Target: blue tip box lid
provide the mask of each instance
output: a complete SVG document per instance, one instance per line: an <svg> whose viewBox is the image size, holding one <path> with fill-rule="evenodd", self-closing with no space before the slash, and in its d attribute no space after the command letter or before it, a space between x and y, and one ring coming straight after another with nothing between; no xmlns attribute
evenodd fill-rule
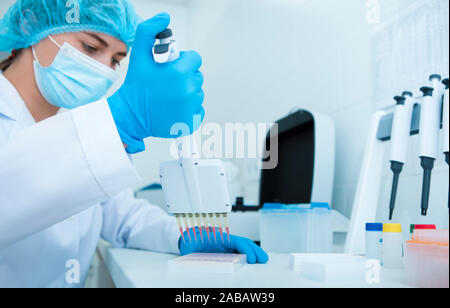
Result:
<svg viewBox="0 0 450 308"><path fill-rule="evenodd" d="M366 231L378 231L376 232L381 231L382 233L383 229L383 224L381 223L366 223Z"/></svg>
<svg viewBox="0 0 450 308"><path fill-rule="evenodd" d="M265 203L263 207L263 210L303 210L308 209L310 210L320 208L331 210L331 209L328 203L321 203L301 204L292 204L270 203Z"/></svg>

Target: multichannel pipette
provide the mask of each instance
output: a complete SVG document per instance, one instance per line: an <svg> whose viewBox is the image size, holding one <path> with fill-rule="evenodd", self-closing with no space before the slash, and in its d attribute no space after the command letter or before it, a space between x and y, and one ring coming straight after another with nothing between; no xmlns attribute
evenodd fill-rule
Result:
<svg viewBox="0 0 450 308"><path fill-rule="evenodd" d="M399 178L407 158L407 154L408 140L410 135L412 116L413 109L412 94L411 92L404 92L402 96L398 96L394 97L396 104L393 121L390 159L391 165L391 169L394 175L393 180L390 203L389 220L392 220L395 207Z"/></svg>
<svg viewBox="0 0 450 308"><path fill-rule="evenodd" d="M423 95L421 106L420 127L420 153L421 165L424 171L423 178L422 196L421 203L421 215L426 216L428 212L429 200L431 184L431 177L438 151L439 134L440 128L442 93L441 76L437 75L430 76L431 87L427 86L420 88Z"/></svg>
<svg viewBox="0 0 450 308"><path fill-rule="evenodd" d="M200 240L204 241L203 231L207 234L208 240L211 244L211 232L216 243L217 239L216 230L222 231L224 225L230 240L227 215L231 210L230 196L224 168L221 160L201 159L195 141L195 136L181 138L177 139L178 160L161 164L160 171L161 182L166 200L168 212L174 215L179 227L183 241L187 241L184 235L184 229L188 236L188 240L192 242L191 231L196 242L198 242L197 231L199 232ZM180 54L178 50L171 30L167 29L156 36L159 41L153 48L155 62L162 64L174 61L179 58ZM223 242L223 234L221 237Z"/></svg>
<svg viewBox="0 0 450 308"><path fill-rule="evenodd" d="M444 135L443 146L443 150L447 164L449 164L449 80L448 78L442 81L445 87L444 101L443 106L443 129ZM449 190L449 209L450 207L450 188Z"/></svg>

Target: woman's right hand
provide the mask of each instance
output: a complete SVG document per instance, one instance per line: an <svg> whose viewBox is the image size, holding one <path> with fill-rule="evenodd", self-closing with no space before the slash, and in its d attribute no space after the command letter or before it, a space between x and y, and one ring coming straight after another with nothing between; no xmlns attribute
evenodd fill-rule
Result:
<svg viewBox="0 0 450 308"><path fill-rule="evenodd" d="M203 81L203 75L199 70L202 64L202 59L196 51L182 52L179 59L173 62L162 64L155 63L152 52L157 34L165 30L170 25L170 16L166 13L162 13L139 25L131 54L130 63L125 81L121 88L112 96L108 100L119 133L128 153L137 153L145 150L143 139L150 137L167 138L175 138L179 135L171 135L172 126L179 123L186 124L192 134L197 129L201 121L194 121L194 116L199 115L202 121L205 113L203 107L204 93L202 89Z"/></svg>

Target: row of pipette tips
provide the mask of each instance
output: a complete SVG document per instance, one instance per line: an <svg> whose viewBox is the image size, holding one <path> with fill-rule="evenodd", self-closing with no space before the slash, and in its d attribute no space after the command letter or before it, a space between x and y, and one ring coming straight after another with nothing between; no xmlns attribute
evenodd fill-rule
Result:
<svg viewBox="0 0 450 308"><path fill-rule="evenodd" d="M191 233L191 228L194 235L195 242L198 243L197 232L195 231L199 229L200 239L203 244L205 240L203 234L204 230L206 234L209 242L211 245L211 238L210 233L212 233L214 238L215 243L217 244L216 227L218 227L221 238L222 243L225 244L224 237L223 227L224 225L227 236L228 243L230 243L230 234L229 230L228 217L226 213L221 214L219 213L214 214L211 213L207 214L174 214L184 243L186 242L184 231L186 231L190 242L192 242Z"/></svg>

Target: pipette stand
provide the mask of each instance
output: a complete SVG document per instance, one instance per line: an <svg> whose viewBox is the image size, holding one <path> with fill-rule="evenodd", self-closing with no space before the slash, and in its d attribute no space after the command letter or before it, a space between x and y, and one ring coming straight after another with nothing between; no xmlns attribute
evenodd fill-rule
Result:
<svg viewBox="0 0 450 308"><path fill-rule="evenodd" d="M346 243L345 252L353 254L364 254L365 250L365 244L364 231L365 223L376 221L383 167L387 164L384 158L384 143L390 141L394 114L392 106L392 108L375 112L372 117L367 142L365 148L363 161L354 201L351 220ZM414 106L411 128L411 136L419 134L420 116L420 104L421 98L413 98L417 102ZM388 211L388 206L385 210Z"/></svg>

